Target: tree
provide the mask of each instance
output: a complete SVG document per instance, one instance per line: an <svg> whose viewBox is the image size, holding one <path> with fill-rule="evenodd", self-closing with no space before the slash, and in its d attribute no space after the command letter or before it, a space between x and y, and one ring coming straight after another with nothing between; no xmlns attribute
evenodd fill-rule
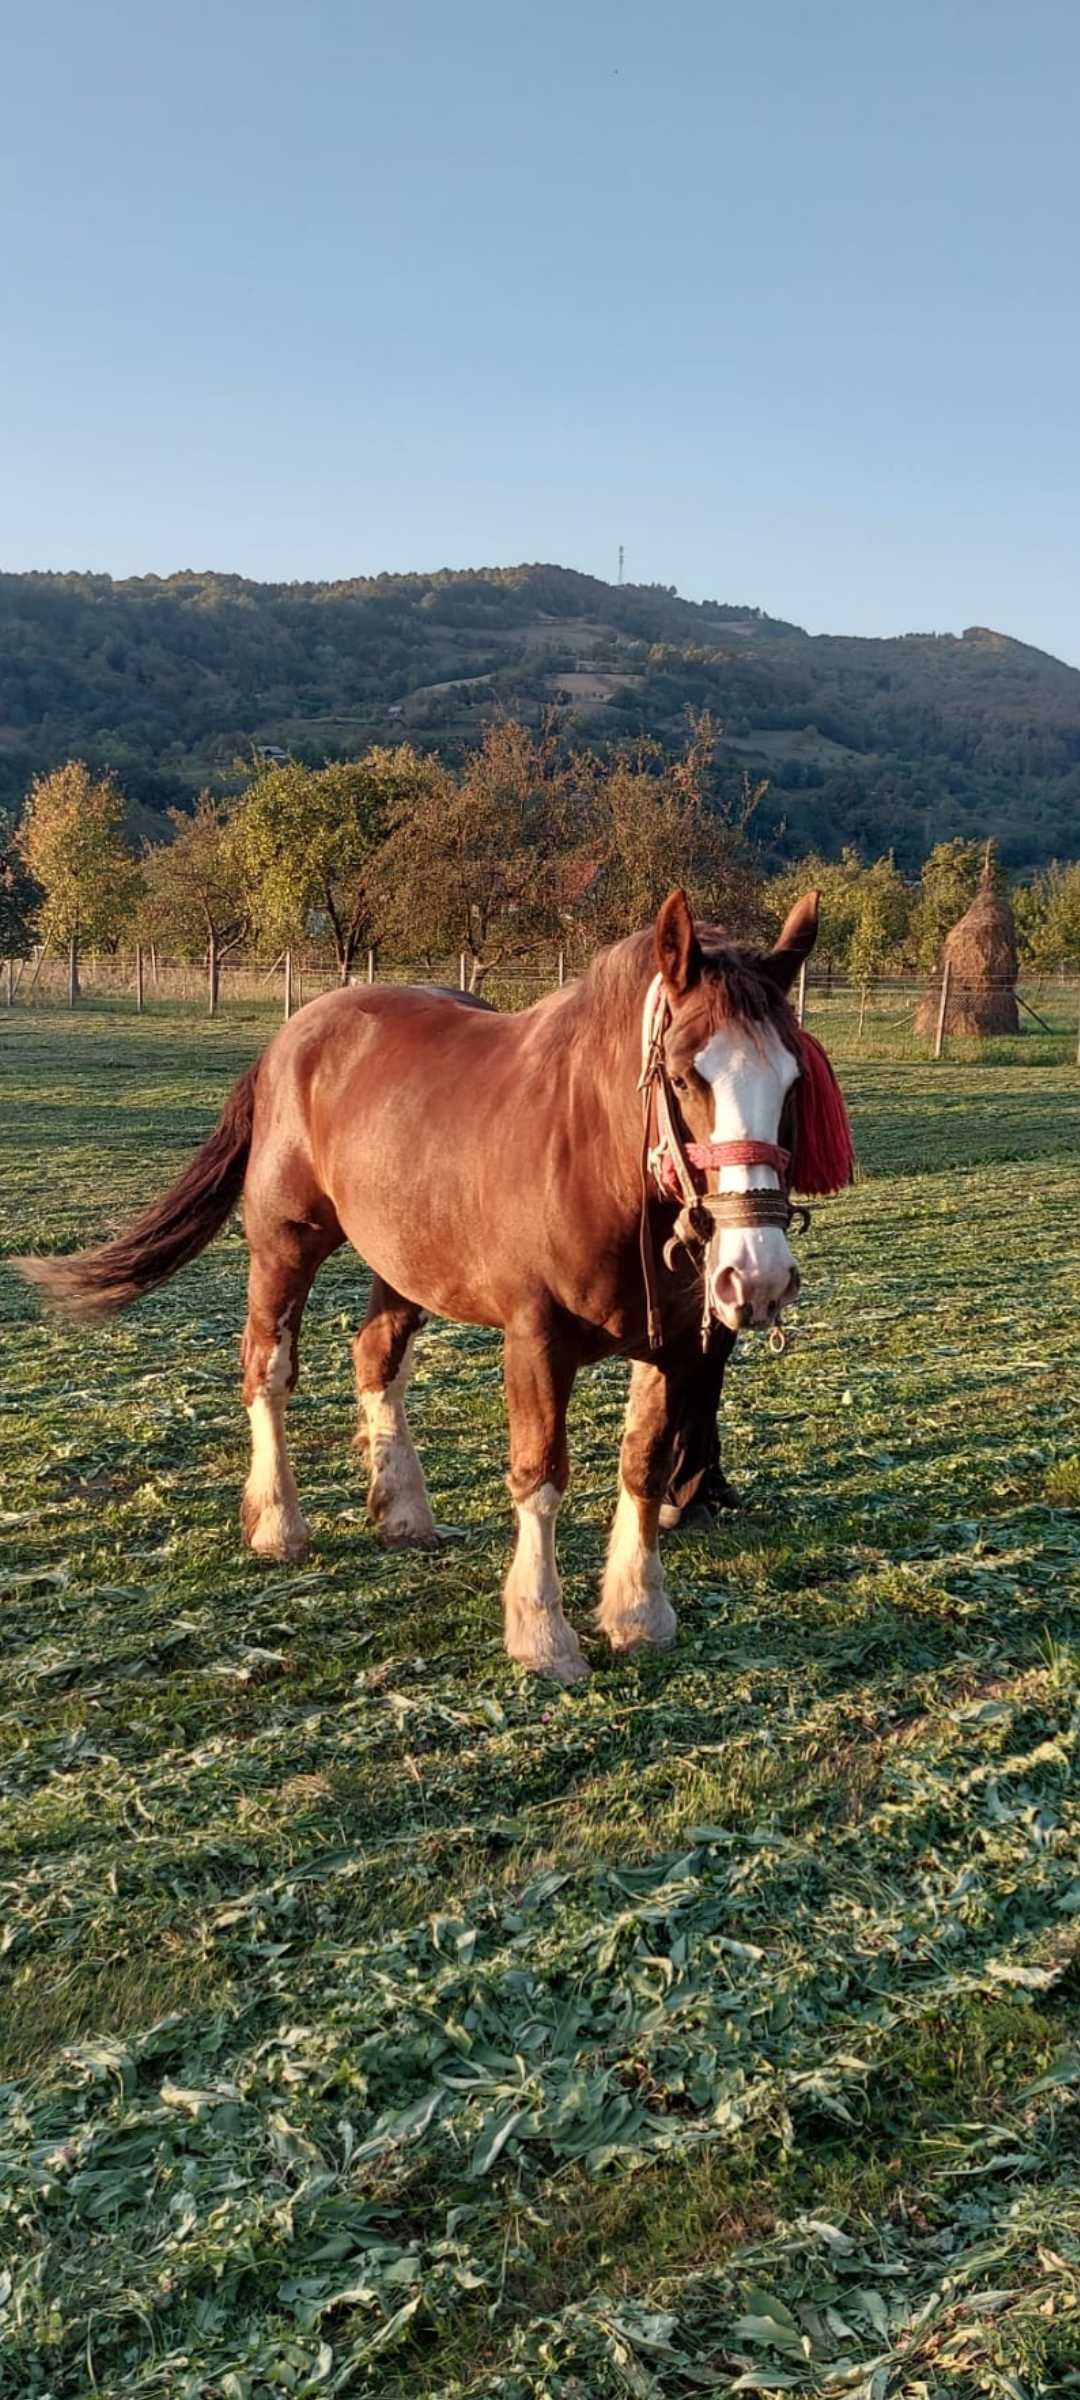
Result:
<svg viewBox="0 0 1080 2400"><path fill-rule="evenodd" d="M39 885L28 869L18 846L15 831L11 825L0 822L0 955L9 960L27 957L31 951L35 918L43 896Z"/></svg>
<svg viewBox="0 0 1080 2400"><path fill-rule="evenodd" d="M836 862L813 854L799 861L770 884L769 897L779 922L802 890L817 888L821 898L821 927L816 952L829 971L837 967L864 987L894 961L899 965L904 957L911 913L912 893L899 874L891 852L866 866L850 845Z"/></svg>
<svg viewBox="0 0 1080 2400"><path fill-rule="evenodd" d="M176 833L171 841L146 848L143 864L145 894L140 913L141 928L152 938L171 943L184 955L206 957L209 1014L217 1013L221 960L247 937L251 920L242 876L236 854L233 817L228 809L205 791L199 795L193 814L174 809L168 812Z"/></svg>
<svg viewBox="0 0 1080 2400"><path fill-rule="evenodd" d="M820 896L820 927L815 954L830 978L834 970L846 971L848 956L859 915L862 864L855 849L846 846L839 860L830 860L817 853L808 854L770 882L768 898L778 926L801 892L816 888Z"/></svg>
<svg viewBox="0 0 1080 2400"><path fill-rule="evenodd" d="M744 776L727 795L715 794L711 782L718 735L708 715L693 720L683 755L671 761L653 741L642 740L616 755L607 771L597 776L592 803L593 836L602 868L596 915L598 929L610 940L650 922L666 892L681 883L698 913L721 922L733 934L753 936L763 930L761 878L749 841L749 824L766 786L752 786Z"/></svg>
<svg viewBox="0 0 1080 2400"><path fill-rule="evenodd" d="M260 769L244 793L236 819L236 854L256 921L273 948L302 942L321 918L331 935L341 983L347 984L357 947L373 933L377 902L374 863L390 822L409 808L431 781L427 762L405 745L395 749L373 749L359 759L312 768L294 760Z"/></svg>
<svg viewBox="0 0 1080 2400"><path fill-rule="evenodd" d="M848 970L852 978L864 991L875 978L883 973L890 954L892 940L884 896L879 888L871 886L864 892L848 950Z"/></svg>
<svg viewBox="0 0 1080 2400"><path fill-rule="evenodd" d="M885 895L881 887L872 885L864 890L853 933L848 948L847 967L860 992L858 1034L862 1034L870 985L883 971L889 957L892 941Z"/></svg>
<svg viewBox="0 0 1080 2400"><path fill-rule="evenodd" d="M89 942L115 943L136 904L140 889L139 869L122 835L126 804L109 772L94 778L83 761L69 760L65 765L33 781L17 838L20 855L44 894L37 912L37 927L45 939L66 942L69 960L69 1001L73 1006L78 997L79 948Z"/></svg>
<svg viewBox="0 0 1080 2400"><path fill-rule="evenodd" d="M1015 893L1015 905L1023 959L1042 971L1062 968L1075 972L1080 970L1080 862L1053 862L1034 879L1032 885Z"/></svg>
<svg viewBox="0 0 1080 2400"><path fill-rule="evenodd" d="M459 948L471 961L470 988L477 991L492 968L557 930L574 784L574 766L562 756L554 726L548 723L537 736L519 722L501 721L488 728L480 748L467 757L458 781L435 762L425 760L426 782L415 789L409 809L400 812L379 863L388 924L408 951L428 958Z"/></svg>

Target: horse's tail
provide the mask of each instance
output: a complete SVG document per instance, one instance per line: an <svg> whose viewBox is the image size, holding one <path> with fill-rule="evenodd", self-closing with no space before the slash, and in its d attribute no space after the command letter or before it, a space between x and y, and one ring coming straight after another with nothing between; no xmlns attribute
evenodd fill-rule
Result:
<svg viewBox="0 0 1080 2400"><path fill-rule="evenodd" d="M18 1273L42 1289L48 1300L76 1319L89 1321L120 1310L172 1277L203 1250L219 1230L242 1193L251 1141L258 1062L253 1064L230 1091L214 1131L174 1183L125 1229L100 1247L70 1256L14 1258L10 1263Z"/></svg>

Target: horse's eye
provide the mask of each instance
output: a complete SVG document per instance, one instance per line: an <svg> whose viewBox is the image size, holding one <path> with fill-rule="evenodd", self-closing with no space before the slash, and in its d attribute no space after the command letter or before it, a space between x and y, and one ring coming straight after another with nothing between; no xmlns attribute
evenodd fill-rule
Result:
<svg viewBox="0 0 1080 2400"><path fill-rule="evenodd" d="M690 1090L689 1078L676 1072L672 1077L673 1088L679 1093L684 1094Z"/></svg>

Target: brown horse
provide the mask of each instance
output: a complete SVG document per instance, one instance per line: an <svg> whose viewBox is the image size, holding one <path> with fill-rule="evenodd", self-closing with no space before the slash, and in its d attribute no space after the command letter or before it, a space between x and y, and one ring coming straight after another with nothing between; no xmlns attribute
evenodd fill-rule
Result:
<svg viewBox="0 0 1080 2400"><path fill-rule="evenodd" d="M317 1268L347 1240L374 1271L367 1315L353 1346L372 1520L387 1542L431 1543L437 1532L403 1408L413 1340L428 1313L503 1329L516 1547L504 1589L506 1648L518 1663L569 1684L587 1672L575 1634L562 1613L554 1524L568 1483L567 1408L577 1368L616 1353L633 1360L617 1502L598 1619L616 1651L670 1643L676 1630L657 1551L658 1521L682 1396L700 1370L704 1295L706 1334L725 1356L740 1325L769 1325L799 1286L788 1240L780 1125L800 1073L800 1036L785 996L816 935L817 895L792 910L775 948L763 954L729 946L710 927L700 942L684 894L674 892L661 908L654 933L632 936L599 956L582 980L513 1016L471 1010L423 989L373 986L337 990L305 1006L232 1090L213 1135L170 1190L114 1241L82 1255L17 1262L52 1299L84 1318L110 1313L166 1280L206 1245L242 1194L251 1275L241 1363L253 1452L241 1513L247 1543L264 1558L299 1559L309 1539L285 1443L285 1406L296 1381L299 1323ZM659 1261L681 1195L683 1240ZM707 1162L687 1190L687 1152ZM684 1184L670 1197L668 1149Z"/></svg>

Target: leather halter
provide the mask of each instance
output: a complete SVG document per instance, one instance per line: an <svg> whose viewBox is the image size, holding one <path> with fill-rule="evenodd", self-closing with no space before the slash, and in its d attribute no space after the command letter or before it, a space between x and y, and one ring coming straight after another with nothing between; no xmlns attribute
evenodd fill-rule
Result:
<svg viewBox="0 0 1080 2400"><path fill-rule="evenodd" d="M662 1043L672 1015L661 975L656 975L646 995L642 1021L642 1064L638 1087L643 1099L642 1182L640 1249L646 1297L649 1348L662 1348L663 1334L649 1206L651 1197L682 1204L662 1254L670 1271L677 1248L704 1251L716 1232L723 1228L774 1226L786 1233L797 1217L803 1230L811 1222L808 1209L793 1207L787 1194L789 1152L777 1144L743 1138L725 1142L685 1142L676 1100L667 1070ZM709 1192L705 1175L724 1166L767 1166L778 1174L780 1188ZM703 1268L702 1345L707 1346L711 1328L712 1310Z"/></svg>

